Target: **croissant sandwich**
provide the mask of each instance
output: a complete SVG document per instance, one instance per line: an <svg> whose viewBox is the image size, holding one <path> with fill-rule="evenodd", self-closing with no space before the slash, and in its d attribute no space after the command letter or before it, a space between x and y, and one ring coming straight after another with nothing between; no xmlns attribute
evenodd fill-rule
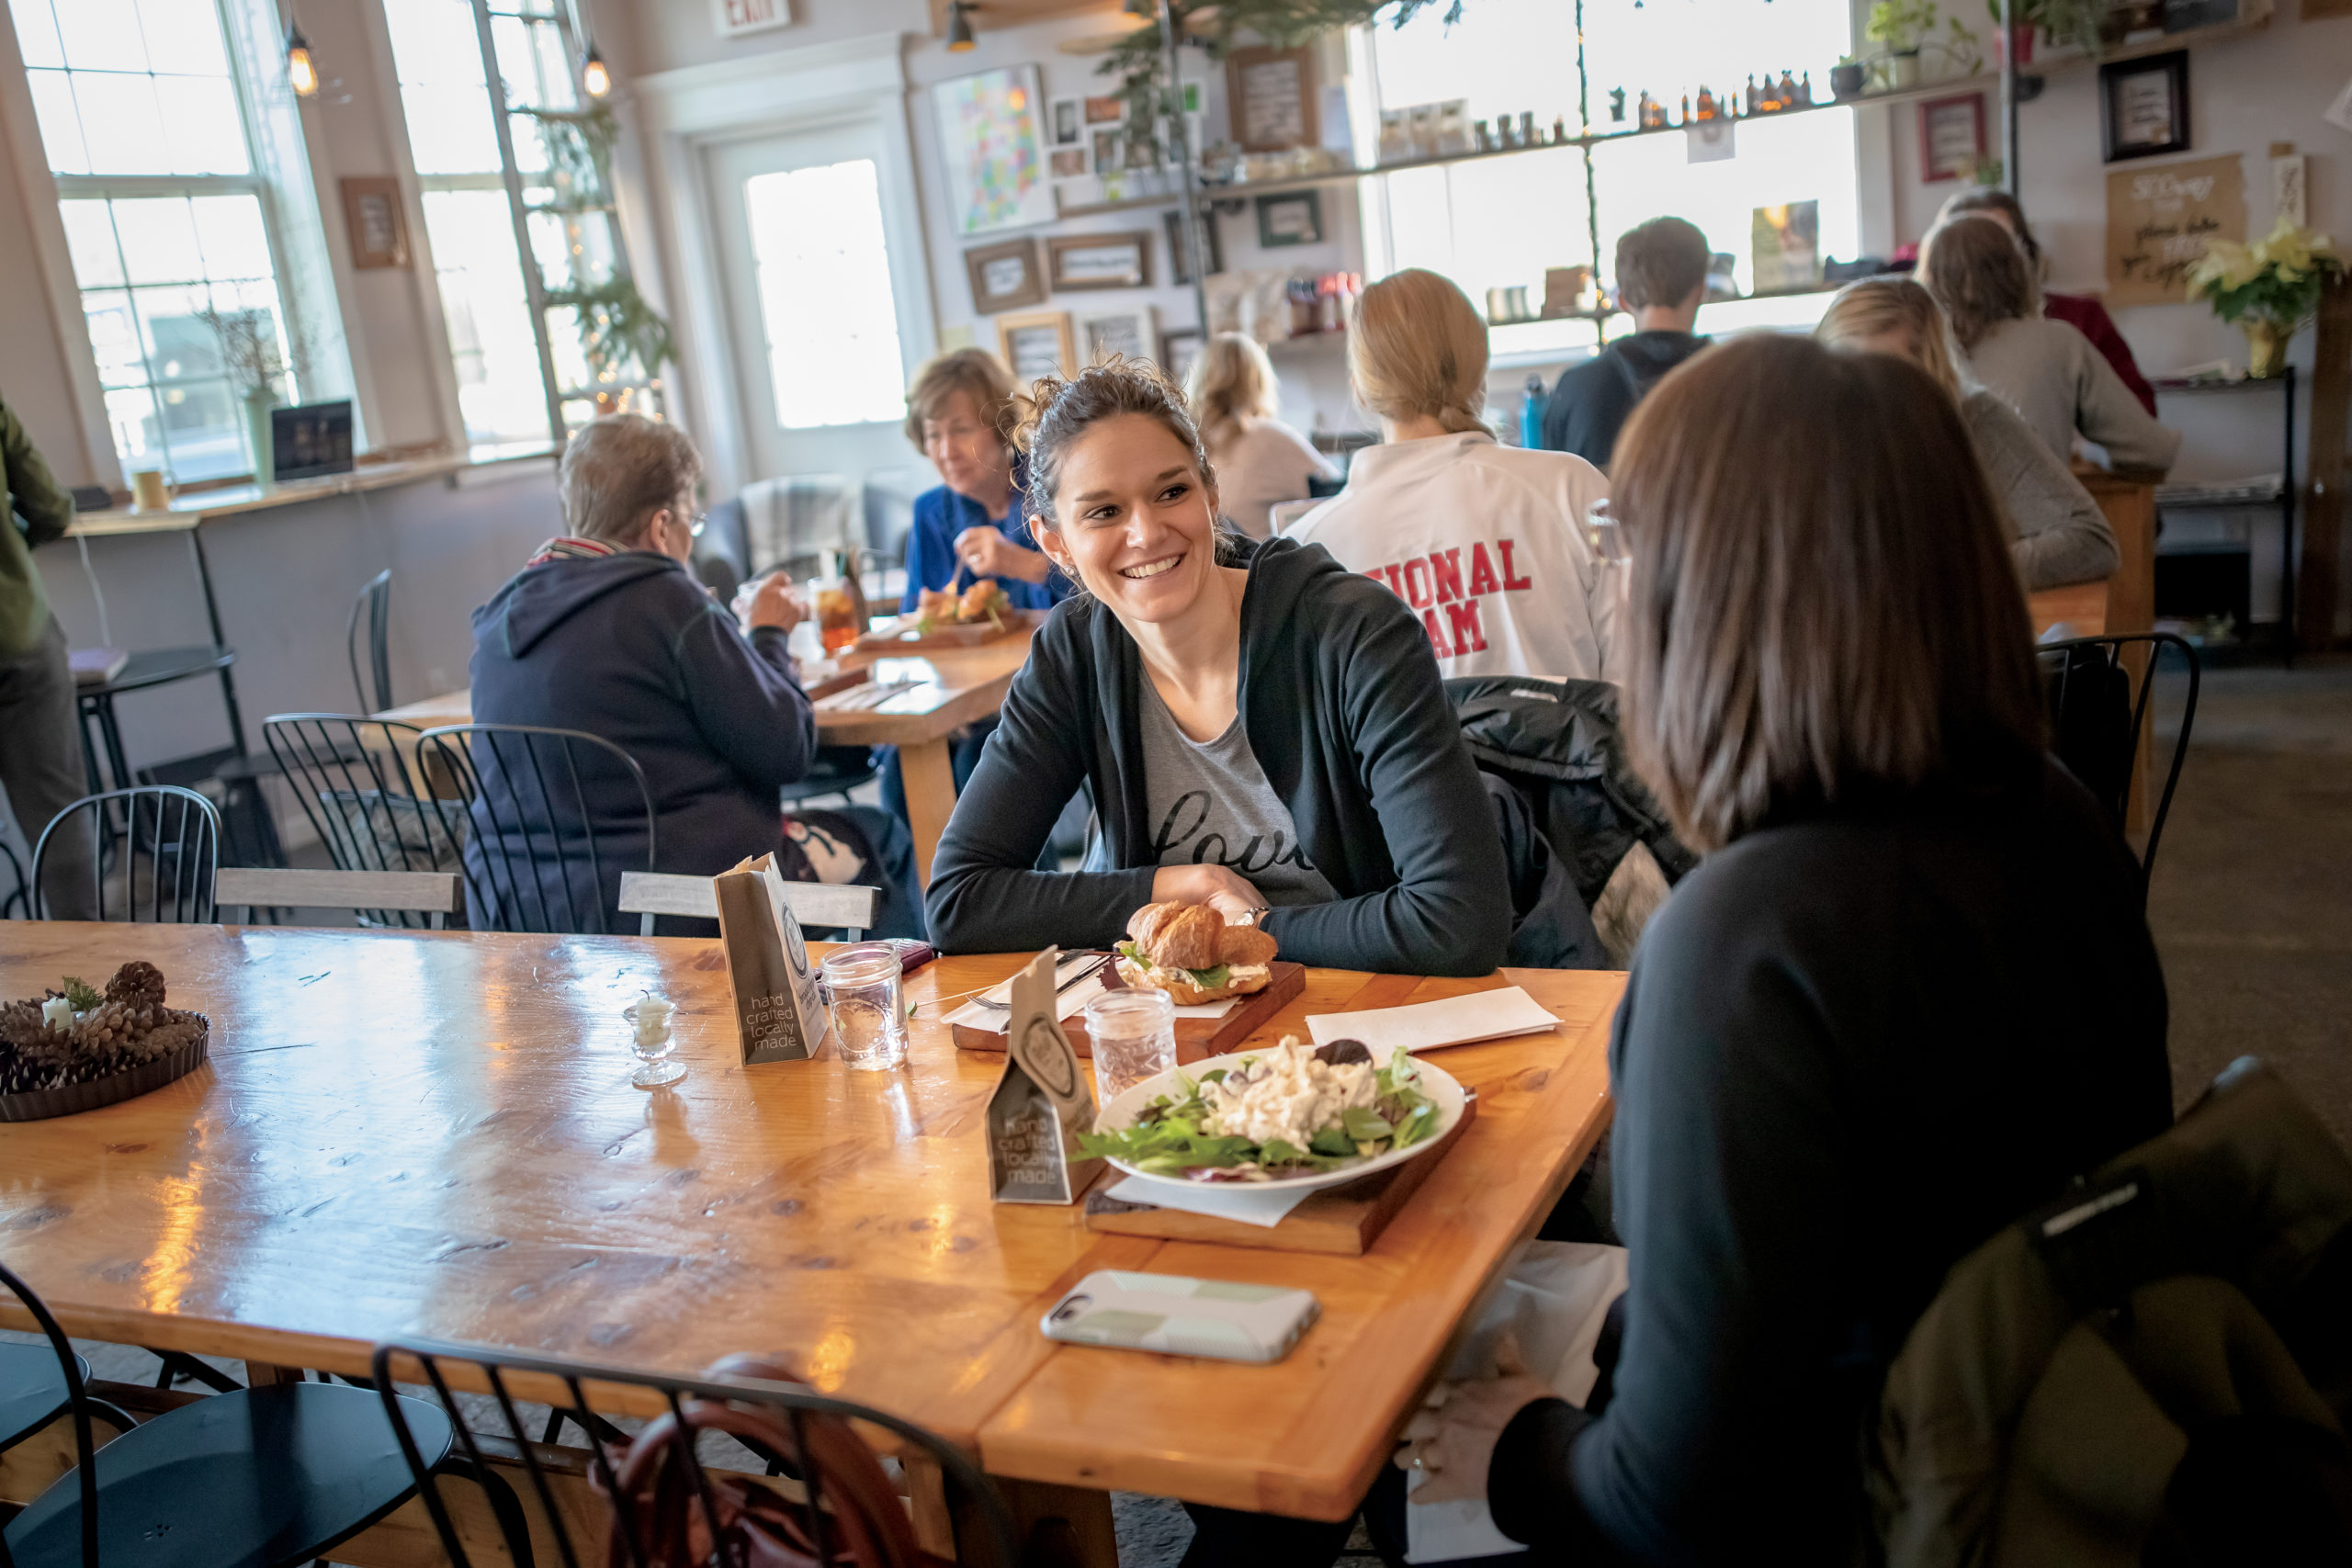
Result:
<svg viewBox="0 0 2352 1568"><path fill-rule="evenodd" d="M1116 963L1120 977L1129 987L1164 989L1179 1006L1198 1005L1261 990L1272 981L1270 964L1278 950L1274 937L1252 925L1228 925L1212 907L1169 902L1147 906L1130 918L1127 927L1129 940L1119 946Z"/></svg>

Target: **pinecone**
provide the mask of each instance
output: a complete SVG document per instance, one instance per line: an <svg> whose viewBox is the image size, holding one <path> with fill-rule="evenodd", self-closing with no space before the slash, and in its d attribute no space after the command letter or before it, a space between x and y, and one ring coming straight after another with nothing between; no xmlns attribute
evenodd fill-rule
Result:
<svg viewBox="0 0 2352 1568"><path fill-rule="evenodd" d="M130 961L120 966L104 989L107 1001L132 1004L145 1008L162 1009L166 999L165 980L155 965L144 961Z"/></svg>

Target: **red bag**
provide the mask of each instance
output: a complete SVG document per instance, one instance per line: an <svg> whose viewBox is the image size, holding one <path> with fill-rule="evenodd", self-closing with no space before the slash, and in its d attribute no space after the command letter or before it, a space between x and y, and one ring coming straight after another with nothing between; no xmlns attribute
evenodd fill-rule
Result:
<svg viewBox="0 0 2352 1568"><path fill-rule="evenodd" d="M716 1401L683 1401L684 1434L678 1417L666 1414L648 1424L613 1464L616 1489L628 1508L616 1500L608 1555L610 1568L635 1568L628 1536L632 1521L646 1568L946 1568L946 1561L921 1550L897 1488L874 1452L843 1417L806 1412L799 1422L808 1448L803 1452L786 1413L770 1406L745 1408ZM680 1449L702 1430L721 1431L780 1461L805 1484L813 1478L822 1507L823 1551L810 1508L754 1478L705 1472L716 1514L715 1527ZM752 1378L802 1386L789 1372L754 1358L736 1355L713 1364L704 1376Z"/></svg>

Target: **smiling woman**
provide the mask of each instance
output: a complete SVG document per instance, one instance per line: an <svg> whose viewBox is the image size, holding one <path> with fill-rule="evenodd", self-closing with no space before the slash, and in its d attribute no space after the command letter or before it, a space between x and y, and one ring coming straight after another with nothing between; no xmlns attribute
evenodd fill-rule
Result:
<svg viewBox="0 0 2352 1568"><path fill-rule="evenodd" d="M1485 974L1503 957L1513 908L1497 829L1419 623L1395 594L1337 564L1324 549L1277 540L1259 545L1219 526L1215 476L1180 393L1148 365L1117 362L1035 385L1017 438L1027 453L1029 527L1041 548L1087 592L1059 607L1041 631L939 848L927 907L933 938L946 952L1109 944L1148 903L1208 904L1233 919L1252 915L1287 958L1311 964L1428 974ZM1102 837L1086 869L1071 874L1031 871L1059 807L1082 783L1090 786Z"/></svg>

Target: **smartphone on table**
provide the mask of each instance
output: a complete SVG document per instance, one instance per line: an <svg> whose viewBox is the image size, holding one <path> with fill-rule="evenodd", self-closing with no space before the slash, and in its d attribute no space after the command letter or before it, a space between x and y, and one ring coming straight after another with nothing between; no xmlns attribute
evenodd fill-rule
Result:
<svg viewBox="0 0 2352 1568"><path fill-rule="evenodd" d="M1046 1314L1040 1326L1047 1337L1072 1343L1138 1349L1268 1364L1282 1359L1319 1314L1319 1304L1310 1291L1118 1270L1098 1270L1085 1277Z"/></svg>

